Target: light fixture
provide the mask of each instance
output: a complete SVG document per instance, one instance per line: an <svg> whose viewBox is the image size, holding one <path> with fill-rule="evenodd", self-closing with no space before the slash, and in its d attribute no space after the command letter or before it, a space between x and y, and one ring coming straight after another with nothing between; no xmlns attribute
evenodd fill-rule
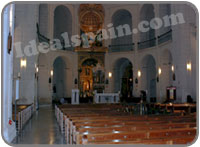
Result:
<svg viewBox="0 0 200 147"><path fill-rule="evenodd" d="M162 71L160 67L158 69L158 74L161 75Z"/></svg>
<svg viewBox="0 0 200 147"><path fill-rule="evenodd" d="M109 72L108 74L109 78L112 78L112 72Z"/></svg>
<svg viewBox="0 0 200 147"><path fill-rule="evenodd" d="M18 72L17 77L18 78L22 77L21 76L20 72Z"/></svg>
<svg viewBox="0 0 200 147"><path fill-rule="evenodd" d="M171 69L173 73L174 71L174 66L172 64Z"/></svg>
<svg viewBox="0 0 200 147"><path fill-rule="evenodd" d="M139 79L141 76L141 71L139 69L137 74L138 76Z"/></svg>
<svg viewBox="0 0 200 147"><path fill-rule="evenodd" d="M40 68L36 67L36 71L38 74L39 69Z"/></svg>
<svg viewBox="0 0 200 147"><path fill-rule="evenodd" d="M53 76L53 70L51 70L50 73L51 76Z"/></svg>
<svg viewBox="0 0 200 147"><path fill-rule="evenodd" d="M191 62L188 62L187 65L187 70L190 71L192 70L192 67Z"/></svg>
<svg viewBox="0 0 200 147"><path fill-rule="evenodd" d="M26 59L21 59L20 64L21 68L26 67Z"/></svg>

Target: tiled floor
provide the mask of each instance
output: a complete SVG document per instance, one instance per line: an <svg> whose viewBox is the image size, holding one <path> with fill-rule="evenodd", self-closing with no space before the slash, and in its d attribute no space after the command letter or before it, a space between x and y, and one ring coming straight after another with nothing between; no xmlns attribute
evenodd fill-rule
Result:
<svg viewBox="0 0 200 147"><path fill-rule="evenodd" d="M13 144L64 144L65 142L63 136L62 136L57 123L56 120L52 106L42 106L33 116L31 120L28 122L24 128L24 129L13 142Z"/></svg>

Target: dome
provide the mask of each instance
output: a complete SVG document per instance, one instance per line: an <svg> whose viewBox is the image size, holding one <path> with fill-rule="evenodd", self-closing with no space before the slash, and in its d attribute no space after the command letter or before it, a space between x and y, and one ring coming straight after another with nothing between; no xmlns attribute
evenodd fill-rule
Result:
<svg viewBox="0 0 200 147"><path fill-rule="evenodd" d="M100 29L101 29L103 23L104 17L104 13L102 5L84 5L84 4L80 6L80 25L81 29L85 32L96 32Z"/></svg>
<svg viewBox="0 0 200 147"><path fill-rule="evenodd" d="M88 12L90 13L85 14L82 18L81 22L82 28L85 32L94 32L98 31L99 28L100 30L100 26L101 22L99 16L92 12Z"/></svg>

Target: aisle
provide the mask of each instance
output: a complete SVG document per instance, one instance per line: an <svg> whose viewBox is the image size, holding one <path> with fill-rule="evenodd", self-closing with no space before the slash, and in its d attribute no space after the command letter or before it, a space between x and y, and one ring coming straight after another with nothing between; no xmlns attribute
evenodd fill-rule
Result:
<svg viewBox="0 0 200 147"><path fill-rule="evenodd" d="M42 106L33 116L32 118L27 124L24 128L22 133L12 142L15 144L61 144L65 143L64 139L62 136L57 123L56 120L52 106Z"/></svg>

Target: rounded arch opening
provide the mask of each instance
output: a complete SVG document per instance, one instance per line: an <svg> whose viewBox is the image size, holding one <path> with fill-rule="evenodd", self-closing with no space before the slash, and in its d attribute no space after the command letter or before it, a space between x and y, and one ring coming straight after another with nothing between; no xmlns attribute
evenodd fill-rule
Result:
<svg viewBox="0 0 200 147"><path fill-rule="evenodd" d="M60 5L56 7L54 11L54 37L55 39L59 39L62 45L63 49L66 49L68 46L68 44L65 44L65 42L63 38L64 37L60 36L63 34L65 36L64 39L65 37L66 39L66 35L68 35L69 38L71 38L72 34L72 16L70 11L66 6ZM68 33L66 34L64 34L62 33Z"/></svg>
<svg viewBox="0 0 200 147"><path fill-rule="evenodd" d="M120 91L122 97L122 101L127 99L128 98L132 97L133 87L133 66L130 60L126 58L119 58L114 64L114 92L118 92Z"/></svg>
<svg viewBox="0 0 200 147"><path fill-rule="evenodd" d="M169 16L171 13L171 5L169 4L160 4L159 7L159 17L162 18L165 16ZM171 26L169 26L165 27L164 24L159 30L160 33L159 34L161 35L171 30Z"/></svg>
<svg viewBox="0 0 200 147"><path fill-rule="evenodd" d="M152 99L156 99L157 92L156 89L157 89L156 86L157 81L156 79L157 73L156 66L156 62L153 56L151 55L147 55L143 58L142 63L142 80L141 80L143 87L142 86L142 91L145 91L146 95L146 97L144 97L144 101L150 102L154 100Z"/></svg>
<svg viewBox="0 0 200 147"><path fill-rule="evenodd" d="M117 46L115 46L115 50L130 50L132 47L132 41L133 43L132 34L132 17L131 13L128 10L122 9L117 11L113 14L112 19L113 26L115 29L115 34L117 37L113 39L112 38L111 44L114 45L124 45L119 47Z"/></svg>
<svg viewBox="0 0 200 147"><path fill-rule="evenodd" d="M61 57L58 57L54 60L53 65L53 75L51 75L53 78L52 84L53 88L53 100L57 100L55 101L62 99L60 98L65 98L67 97L66 88L66 81L67 83L66 74L66 64L65 60Z"/></svg>
<svg viewBox="0 0 200 147"><path fill-rule="evenodd" d="M39 7L39 23L38 21L39 25L39 30L42 35L47 36L48 36L48 4L40 4Z"/></svg>
<svg viewBox="0 0 200 147"><path fill-rule="evenodd" d="M151 4L144 4L141 9L140 12L140 22L142 21L146 21L150 22L155 16L154 10L154 6ZM142 42L147 40L154 39L155 37L155 29L152 29L150 26L149 31L145 32L141 32L140 35L140 41Z"/></svg>

